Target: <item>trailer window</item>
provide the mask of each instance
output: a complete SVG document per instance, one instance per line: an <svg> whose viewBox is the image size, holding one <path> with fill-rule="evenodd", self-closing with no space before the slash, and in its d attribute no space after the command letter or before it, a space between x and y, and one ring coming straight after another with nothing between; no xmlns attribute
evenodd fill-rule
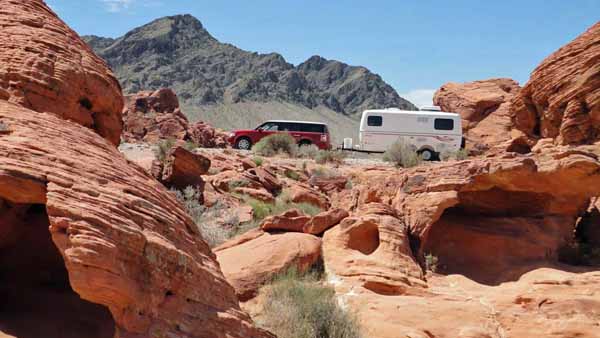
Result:
<svg viewBox="0 0 600 338"><path fill-rule="evenodd" d="M437 130L453 130L454 128L454 120L452 119L438 118L436 118L434 122L434 128Z"/></svg>
<svg viewBox="0 0 600 338"><path fill-rule="evenodd" d="M367 121L367 125L377 127L382 126L382 116L368 116Z"/></svg>

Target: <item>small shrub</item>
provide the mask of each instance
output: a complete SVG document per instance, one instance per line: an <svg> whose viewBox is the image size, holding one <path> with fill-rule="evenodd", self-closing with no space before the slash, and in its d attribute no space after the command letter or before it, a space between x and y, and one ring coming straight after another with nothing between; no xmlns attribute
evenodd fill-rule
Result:
<svg viewBox="0 0 600 338"><path fill-rule="evenodd" d="M166 160L170 150L173 148L176 142L174 139L163 139L158 142L157 147L154 151L156 157L160 162L164 163Z"/></svg>
<svg viewBox="0 0 600 338"><path fill-rule="evenodd" d="M221 169L214 167L210 168L209 167L208 174L209 175L216 175L220 173L221 171Z"/></svg>
<svg viewBox="0 0 600 338"><path fill-rule="evenodd" d="M277 133L268 136L262 139L257 143L253 146L252 151L256 154L269 157L276 155L280 153L285 153L292 157L296 156L298 148L296 141L292 136L287 133Z"/></svg>
<svg viewBox="0 0 600 338"><path fill-rule="evenodd" d="M425 255L425 265L426 271L436 272L438 267L438 257L433 255L433 254L430 253Z"/></svg>
<svg viewBox="0 0 600 338"><path fill-rule="evenodd" d="M360 338L360 331L355 316L345 311L338 305L335 292L332 288L318 284L311 275L303 276L292 270L292 271L277 277L271 285L265 287L266 302L263 313L263 319L261 324L281 338Z"/></svg>
<svg viewBox="0 0 600 338"><path fill-rule="evenodd" d="M351 190L353 188L353 184L352 180L349 179L346 183L345 188L347 190Z"/></svg>
<svg viewBox="0 0 600 338"><path fill-rule="evenodd" d="M298 181L300 178L300 176L296 171L292 170L286 169L284 173L285 176L293 180Z"/></svg>
<svg viewBox="0 0 600 338"><path fill-rule="evenodd" d="M336 170L320 166L320 167L315 168L311 173L311 177L321 178L325 178L336 177L340 176L339 172Z"/></svg>
<svg viewBox="0 0 600 338"><path fill-rule="evenodd" d="M263 165L264 159L260 157L256 156L252 158L252 160L255 164L255 165L259 167Z"/></svg>
<svg viewBox="0 0 600 338"><path fill-rule="evenodd" d="M414 148L404 142L399 140L391 145L389 149L385 152L383 156L383 161L390 162L399 167L408 168L413 167L419 165L422 161L420 155L416 152Z"/></svg>
<svg viewBox="0 0 600 338"><path fill-rule="evenodd" d="M279 215L291 209L298 209L308 215L313 216L323 211L320 207L307 203L298 203L292 202L288 195L284 192L277 197L274 203L269 203L251 198L245 198L246 203L253 209L254 220L258 222L262 221L265 218L272 215Z"/></svg>
<svg viewBox="0 0 600 338"><path fill-rule="evenodd" d="M451 160L461 161L467 159L468 157L468 151L465 149L461 149L455 152L443 152L440 156L442 161L446 161Z"/></svg>
<svg viewBox="0 0 600 338"><path fill-rule="evenodd" d="M2 121L0 121L0 132L5 132L10 130L7 124Z"/></svg>
<svg viewBox="0 0 600 338"><path fill-rule="evenodd" d="M319 151L318 147L312 144L308 145L302 145L299 147L297 157L304 158L315 159Z"/></svg>
<svg viewBox="0 0 600 338"><path fill-rule="evenodd" d="M176 190L172 190L176 197L184 207L187 212L198 228L203 238L210 247L214 247L224 242L231 237L234 233L235 228L239 226L239 219L236 214L231 216L222 223L218 223L214 221L220 217L223 213L225 208L222 204L217 203L208 209L199 202L202 193L196 188L189 186L182 191Z"/></svg>
<svg viewBox="0 0 600 338"><path fill-rule="evenodd" d="M335 163L339 164L343 162L343 161L346 156L346 154L340 151L323 150L319 150L316 155L315 159L316 163L320 164L331 163Z"/></svg>
<svg viewBox="0 0 600 338"><path fill-rule="evenodd" d="M228 183L228 187L230 192L234 190L239 187L245 187L249 185L250 183L250 181L243 179L239 179L241 180L235 180L231 181Z"/></svg>
<svg viewBox="0 0 600 338"><path fill-rule="evenodd" d="M191 152L192 152L196 149L199 148L199 145L192 141L186 141L186 142L183 146L183 148Z"/></svg>

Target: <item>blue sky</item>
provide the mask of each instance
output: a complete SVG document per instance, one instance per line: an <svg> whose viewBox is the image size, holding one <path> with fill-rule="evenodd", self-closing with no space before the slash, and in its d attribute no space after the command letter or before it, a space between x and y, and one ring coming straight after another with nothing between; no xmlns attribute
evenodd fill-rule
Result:
<svg viewBox="0 0 600 338"><path fill-rule="evenodd" d="M262 53L279 52L292 64L298 64L314 54L356 65L362 65L379 74L403 96L418 104L429 103L434 90L449 81L462 82L495 77L510 77L524 84L532 71L545 57L580 34L600 19L600 0L536 0L472 1L462 0L446 1L423 0L419 1L383 0L361 1L324 0L114 0L47 0L51 7L72 27L82 35L89 34L117 37L136 27L163 16L188 13L197 17L212 35L221 41L231 43L243 49Z"/></svg>

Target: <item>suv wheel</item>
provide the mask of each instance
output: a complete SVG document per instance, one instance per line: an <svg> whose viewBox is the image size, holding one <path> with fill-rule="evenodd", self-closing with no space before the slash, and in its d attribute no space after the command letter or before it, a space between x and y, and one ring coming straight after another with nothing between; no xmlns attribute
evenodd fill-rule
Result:
<svg viewBox="0 0 600 338"><path fill-rule="evenodd" d="M252 146L252 143L249 138L243 137L236 141L236 147L237 149L246 150L250 150Z"/></svg>
<svg viewBox="0 0 600 338"><path fill-rule="evenodd" d="M302 140L297 144L300 146L309 146L313 143L311 141L307 140Z"/></svg>

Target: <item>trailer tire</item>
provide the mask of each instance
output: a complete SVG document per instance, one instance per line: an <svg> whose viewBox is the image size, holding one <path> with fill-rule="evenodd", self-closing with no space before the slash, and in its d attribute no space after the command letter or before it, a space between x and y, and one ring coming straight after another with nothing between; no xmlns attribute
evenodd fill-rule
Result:
<svg viewBox="0 0 600 338"><path fill-rule="evenodd" d="M437 154L433 151L429 149L423 149L418 152L418 153L424 161L432 161L436 160Z"/></svg>

